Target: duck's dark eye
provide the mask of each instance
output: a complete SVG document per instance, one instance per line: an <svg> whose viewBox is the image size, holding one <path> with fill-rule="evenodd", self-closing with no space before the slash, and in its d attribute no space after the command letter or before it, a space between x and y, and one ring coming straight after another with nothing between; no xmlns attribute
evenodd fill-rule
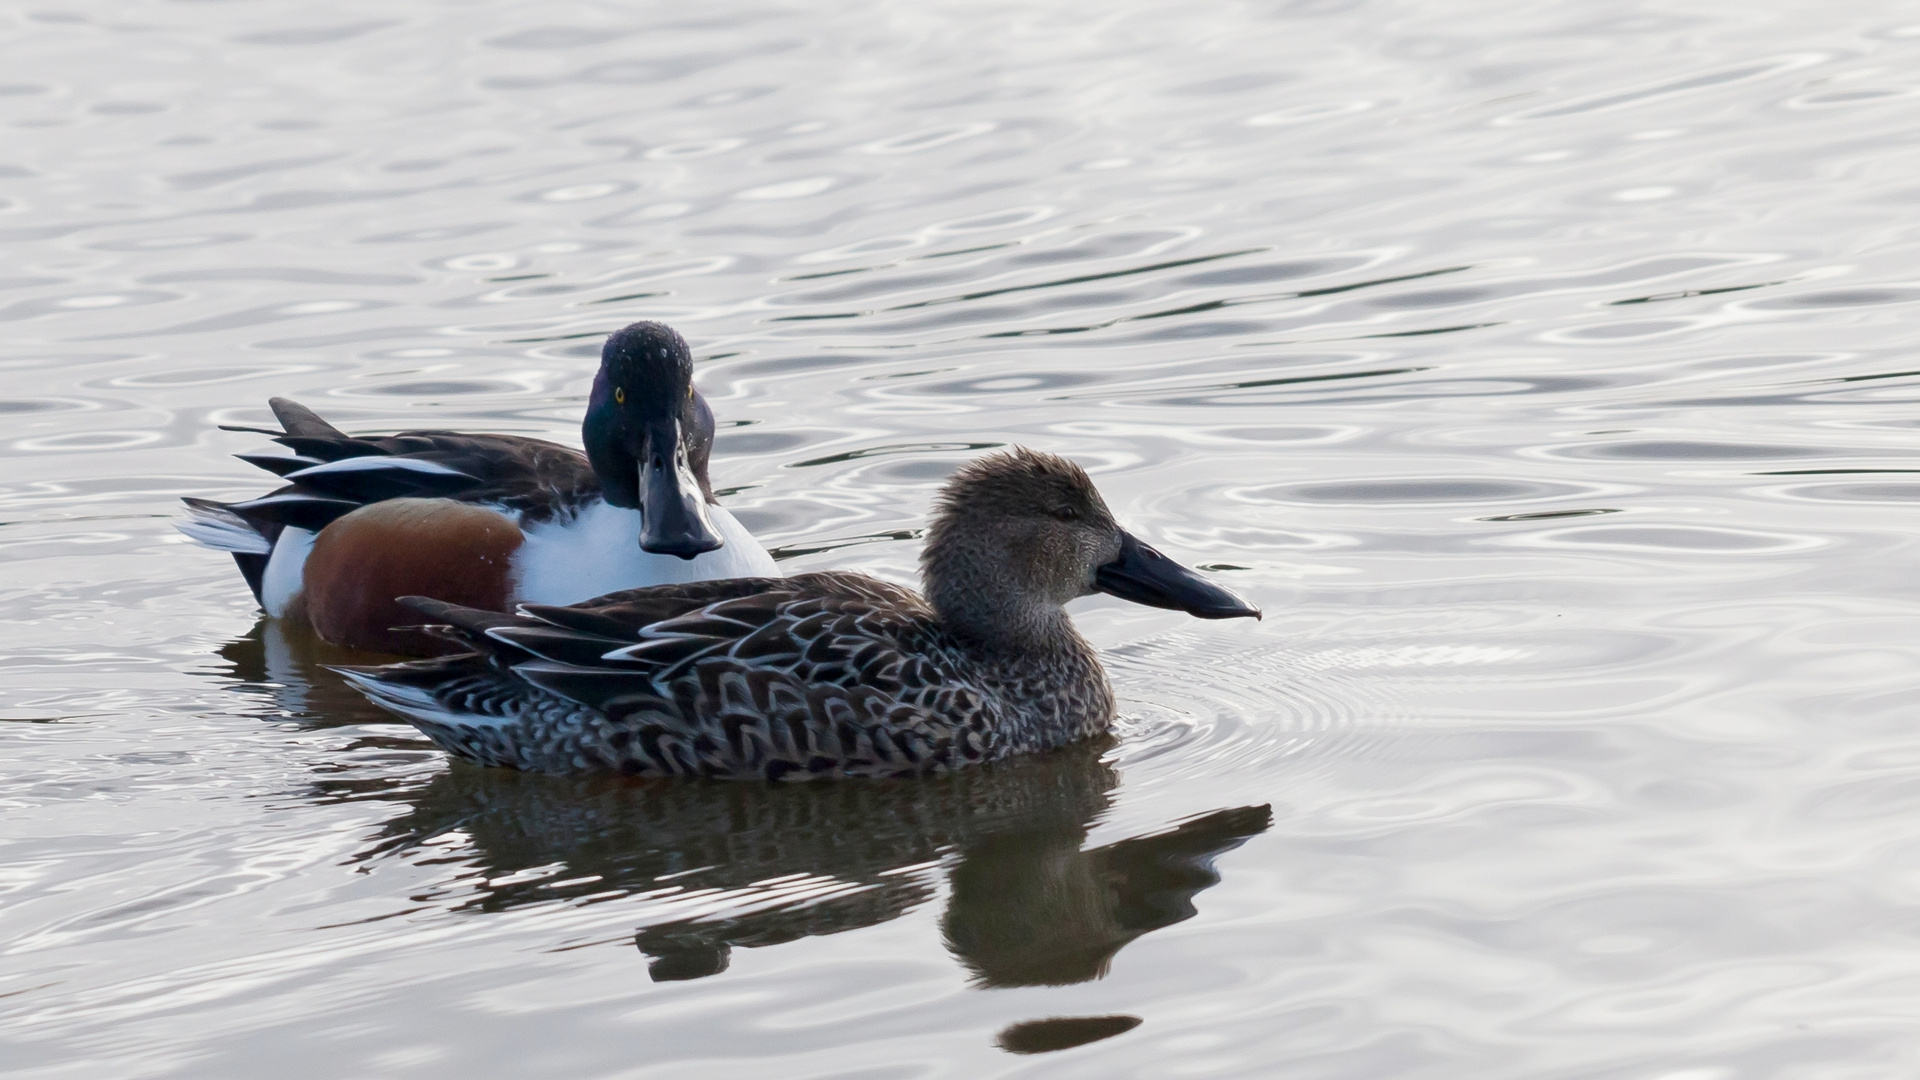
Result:
<svg viewBox="0 0 1920 1080"><path fill-rule="evenodd" d="M1055 518L1063 522L1071 522L1079 519L1079 515L1077 509L1071 506L1064 506L1056 509L1052 512Z"/></svg>

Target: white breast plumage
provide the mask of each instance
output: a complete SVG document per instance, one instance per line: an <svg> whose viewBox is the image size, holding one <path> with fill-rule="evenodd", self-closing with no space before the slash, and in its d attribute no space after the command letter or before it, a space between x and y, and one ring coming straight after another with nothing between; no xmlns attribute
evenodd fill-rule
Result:
<svg viewBox="0 0 1920 1080"><path fill-rule="evenodd" d="M765 550L731 514L718 506L708 506L709 517L725 546L689 559L646 552L640 548L641 512L597 502L570 519L522 527L524 542L513 556L514 596L518 602L568 605L613 592L645 586L728 578L781 576L777 567Z"/></svg>

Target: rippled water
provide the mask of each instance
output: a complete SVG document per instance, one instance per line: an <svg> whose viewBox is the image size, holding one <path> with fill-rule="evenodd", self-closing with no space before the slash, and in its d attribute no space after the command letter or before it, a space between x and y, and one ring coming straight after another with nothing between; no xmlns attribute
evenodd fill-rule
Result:
<svg viewBox="0 0 1920 1080"><path fill-rule="evenodd" d="M326 5L54 1L13 12L0 88L0 707L0 1056L18 1077L1611 1077L1668 1080L1897 1077L1920 1071L1920 588L1916 229L1920 8L1884 4L1302 2L1270 5ZM723 424L714 477L728 505L798 569L849 565L908 580L930 491L977 449L1018 441L1075 456L1135 530L1260 601L1264 624L1206 624L1102 600L1079 604L1129 714L1111 744L923 784L774 788L566 781L457 767L326 674L327 649L261 624L229 561L172 533L178 496L244 497L269 479L226 455L262 448L217 424L264 422L267 396L292 395L353 431L439 426L573 438L603 333L642 316L680 327Z"/></svg>

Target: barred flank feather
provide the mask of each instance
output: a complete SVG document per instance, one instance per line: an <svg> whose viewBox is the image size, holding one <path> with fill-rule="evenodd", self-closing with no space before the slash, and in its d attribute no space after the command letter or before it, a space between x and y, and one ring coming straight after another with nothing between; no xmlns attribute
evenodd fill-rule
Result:
<svg viewBox="0 0 1920 1080"><path fill-rule="evenodd" d="M783 778L919 775L1071 741L1105 729L1112 715L1112 697L1090 650L1068 650L1039 668L988 665L945 634L917 593L862 575L831 571L782 579L745 579L633 590L568 608L528 607L516 615L478 611L423 598L405 601L475 650L471 656L343 672L377 703L406 717L451 753L479 762L554 772L610 771L632 774Z"/></svg>
<svg viewBox="0 0 1920 1080"><path fill-rule="evenodd" d="M561 773L608 771L646 775L768 779L915 776L1072 743L1106 731L1115 713L1114 697L1097 657L1063 610L1067 602L1096 590L1205 617L1257 616L1257 609L1157 554L1120 529L1084 472L1063 459L1018 448L973 462L947 482L922 557L928 596L850 571L725 580L628 590L569 606L525 605L509 616L415 596L403 601L475 651L463 659L349 673L374 700L411 720L444 748L474 761Z"/></svg>

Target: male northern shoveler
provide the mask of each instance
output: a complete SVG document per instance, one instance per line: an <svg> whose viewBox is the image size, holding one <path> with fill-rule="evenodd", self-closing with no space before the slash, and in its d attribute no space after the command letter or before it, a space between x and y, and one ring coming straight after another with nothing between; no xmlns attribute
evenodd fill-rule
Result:
<svg viewBox="0 0 1920 1080"><path fill-rule="evenodd" d="M394 598L423 593L478 608L502 611L514 603L565 604L636 586L779 574L768 554L728 512L715 504L707 472L715 426L711 410L692 385L692 358L681 335L657 322L639 322L608 336L582 427L585 454L538 438L425 430L386 436L349 437L298 403L277 397L269 402L285 431L240 428L271 435L297 456L238 455L290 482L265 497L231 504L188 498L191 517L180 530L207 546L231 552L255 595L270 617L306 620L328 642L402 654L429 651L437 641L393 628L420 620Z"/></svg>
<svg viewBox="0 0 1920 1080"><path fill-rule="evenodd" d="M921 559L925 595L860 574L838 571L635 589L570 606L522 604L514 615L413 596L404 601L444 625L433 628L474 652L371 669L342 669L372 700L408 719L448 752L482 764L558 773L605 771L728 778L916 775L1066 744L1105 731L1114 716L1114 696L1094 650L1075 630L1062 605L1094 591L1212 619L1260 615L1248 602L1175 563L1121 529L1083 470L1059 456L1018 449L970 462L941 491Z"/></svg>

